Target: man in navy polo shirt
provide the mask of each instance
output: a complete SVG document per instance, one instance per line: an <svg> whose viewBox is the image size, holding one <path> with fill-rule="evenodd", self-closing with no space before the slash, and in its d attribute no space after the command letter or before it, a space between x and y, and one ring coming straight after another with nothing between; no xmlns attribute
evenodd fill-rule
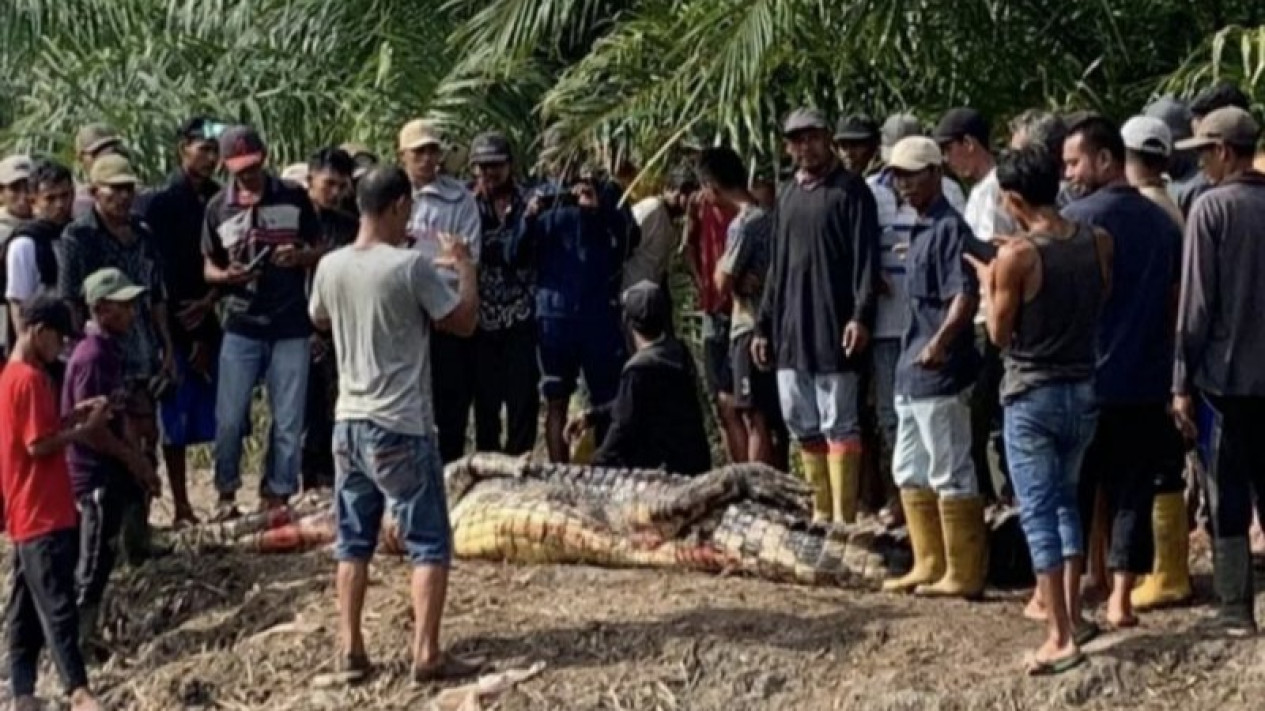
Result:
<svg viewBox="0 0 1265 711"><path fill-rule="evenodd" d="M1174 349L1173 310L1180 279L1181 230L1165 211L1128 184L1125 173L1125 146L1118 126L1102 116L1091 116L1072 126L1064 145L1065 175L1083 197L1063 209L1065 218L1104 229L1114 238L1112 289L1104 305L1097 336L1096 392L1101 409L1095 439L1087 452L1080 484L1082 522L1087 526L1092 521L1095 493L1101 486L1110 519L1110 548L1107 565L1113 576L1106 620L1115 627L1137 625L1129 597L1136 577L1150 572L1153 560L1151 513L1158 480L1165 491L1180 491L1183 451L1181 439L1167 412Z"/></svg>
<svg viewBox="0 0 1265 711"><path fill-rule="evenodd" d="M319 222L310 200L301 188L289 186L263 170L268 152L259 134L247 126L232 126L220 137L220 155L232 181L208 203L202 243L206 281L222 290L224 339L220 355L220 379L217 391L215 461L215 483L220 495L216 519L236 518L235 493L240 487L240 463L254 387L261 378L265 380L273 422L261 492L264 507L282 506L298 489L309 360L310 323L306 307L307 273L321 257Z"/></svg>
<svg viewBox="0 0 1265 711"><path fill-rule="evenodd" d="M894 144L889 161L894 184L903 202L917 212L906 255L906 304L908 319L896 368L895 386L898 426L893 455L893 476L898 487L915 554L915 565L910 574L884 585L886 589L936 596L976 597L983 592L985 565L983 505L971 456L970 388L976 379L980 356L974 346L972 322L977 306L979 283L962 258L969 240L975 239L964 218L949 203L942 190L943 155L933 139L913 135Z"/></svg>

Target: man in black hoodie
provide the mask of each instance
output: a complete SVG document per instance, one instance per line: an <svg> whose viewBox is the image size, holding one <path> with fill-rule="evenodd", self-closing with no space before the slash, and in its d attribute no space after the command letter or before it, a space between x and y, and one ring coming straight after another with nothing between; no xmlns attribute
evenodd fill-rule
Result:
<svg viewBox="0 0 1265 711"><path fill-rule="evenodd" d="M574 442L587 428L610 424L607 433L593 460L593 465L614 467L659 468L679 474L698 474L711 468L710 455L691 356L681 342L666 332L671 315L666 296L658 284L642 280L625 291L622 298L625 321L633 335L636 351L623 369L616 398L611 402L588 411L570 423L567 434Z"/></svg>
<svg viewBox="0 0 1265 711"><path fill-rule="evenodd" d="M73 176L67 167L53 162L38 162L29 177L33 219L20 224L3 246L2 290L7 305L6 314L0 320L3 325L3 351L8 352L21 329L21 307L41 292L54 291L57 285L58 267L54 246L66 225L70 222L74 191Z"/></svg>

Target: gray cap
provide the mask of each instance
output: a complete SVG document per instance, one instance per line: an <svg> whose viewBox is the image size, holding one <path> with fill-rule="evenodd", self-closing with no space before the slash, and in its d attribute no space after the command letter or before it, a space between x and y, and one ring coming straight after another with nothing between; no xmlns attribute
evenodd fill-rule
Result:
<svg viewBox="0 0 1265 711"><path fill-rule="evenodd" d="M1191 129L1192 113L1186 104L1171 95L1165 95L1148 105L1144 110L1142 115L1161 120L1168 128L1174 141L1182 140L1191 136Z"/></svg>
<svg viewBox="0 0 1265 711"><path fill-rule="evenodd" d="M817 109L811 108L803 108L793 111L787 118L783 127L783 135L789 135L801 131L814 129L830 131L831 127L824 113Z"/></svg>
<svg viewBox="0 0 1265 711"><path fill-rule="evenodd" d="M1167 157L1172 153L1172 140L1170 131L1163 121L1158 118L1146 116L1133 116L1121 128L1121 135L1126 148L1138 152Z"/></svg>
<svg viewBox="0 0 1265 711"><path fill-rule="evenodd" d="M496 164L509 162L512 156L510 143L504 135L496 132L485 132L477 136L472 140L469 155L469 161L473 164Z"/></svg>
<svg viewBox="0 0 1265 711"><path fill-rule="evenodd" d="M0 163L0 186L8 186L30 178L33 171L33 162L29 156L20 154L5 157Z"/></svg>
<svg viewBox="0 0 1265 711"><path fill-rule="evenodd" d="M884 122L880 130L881 144L880 157L885 161L890 160L892 148L902 139L913 136L924 135L922 124L914 115L906 113L900 113L889 116Z"/></svg>
<svg viewBox="0 0 1265 711"><path fill-rule="evenodd" d="M1235 106L1228 106L1211 112L1200 121L1197 132L1194 137L1178 142L1175 147L1180 150L1201 149L1219 143L1223 143L1239 147L1254 147L1260 134L1259 125L1248 112Z"/></svg>

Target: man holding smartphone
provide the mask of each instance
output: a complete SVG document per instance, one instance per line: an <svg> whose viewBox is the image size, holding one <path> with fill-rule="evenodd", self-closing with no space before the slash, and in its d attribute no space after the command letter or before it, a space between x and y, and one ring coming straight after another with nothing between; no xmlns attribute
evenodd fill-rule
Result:
<svg viewBox="0 0 1265 711"><path fill-rule="evenodd" d="M215 519L222 520L237 517L236 492L239 488L243 436L247 433L254 387L261 378L265 381L273 422L261 491L263 507L280 507L298 490L308 373L310 324L306 311L307 274L321 257L319 223L307 193L263 171L268 152L259 134L247 126L232 126L220 136L220 155L232 180L207 205L202 245L206 281L222 290L224 338L220 354L220 374L216 406L215 481L220 497Z"/></svg>

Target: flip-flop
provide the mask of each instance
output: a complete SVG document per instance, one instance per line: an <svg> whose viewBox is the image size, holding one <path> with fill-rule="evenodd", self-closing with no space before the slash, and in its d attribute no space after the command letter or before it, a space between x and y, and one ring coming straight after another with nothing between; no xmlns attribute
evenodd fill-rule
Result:
<svg viewBox="0 0 1265 711"><path fill-rule="evenodd" d="M1075 654L1059 659L1046 661L1030 660L1025 669L1026 674L1031 677L1060 675L1077 667L1086 662L1086 656L1078 650Z"/></svg>
<svg viewBox="0 0 1265 711"><path fill-rule="evenodd" d="M1082 647L1097 638L1102 633L1102 629L1095 623L1090 621L1086 621L1076 627L1073 634L1073 639L1078 647Z"/></svg>
<svg viewBox="0 0 1265 711"><path fill-rule="evenodd" d="M1119 622L1112 622L1108 620L1104 628L1105 631L1110 632L1132 629L1136 628L1140 626L1140 619L1135 616L1123 620Z"/></svg>
<svg viewBox="0 0 1265 711"><path fill-rule="evenodd" d="M466 678L476 675L483 669L485 660L481 658L466 660L447 653L442 653L438 662L426 667L413 667L412 672L413 682L421 684Z"/></svg>

